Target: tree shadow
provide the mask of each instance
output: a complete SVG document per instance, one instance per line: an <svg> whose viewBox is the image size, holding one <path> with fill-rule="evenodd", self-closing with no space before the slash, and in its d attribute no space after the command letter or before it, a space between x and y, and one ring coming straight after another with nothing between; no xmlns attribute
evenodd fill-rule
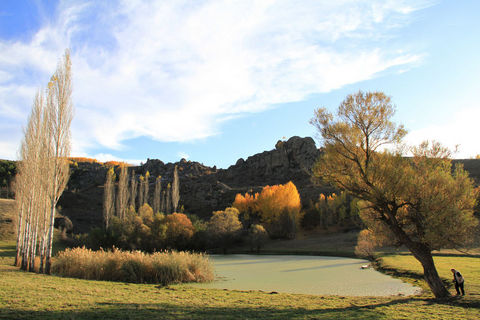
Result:
<svg viewBox="0 0 480 320"><path fill-rule="evenodd" d="M421 301L425 305L443 304L468 308L480 308L479 303L464 305L455 299L438 300L425 298L412 297L399 299L375 304L357 305L352 303L348 306L334 308L322 308L320 298L318 308L300 308L293 306L289 308L257 307L245 307L237 306L233 307L203 306L190 306L186 300L185 305L181 306L165 302L152 304L126 303L112 303L108 302L98 303L93 308L87 309L44 311L21 310L10 308L0 309L0 318L35 319L186 319L306 319L389 319L388 315L377 308L386 307Z"/></svg>

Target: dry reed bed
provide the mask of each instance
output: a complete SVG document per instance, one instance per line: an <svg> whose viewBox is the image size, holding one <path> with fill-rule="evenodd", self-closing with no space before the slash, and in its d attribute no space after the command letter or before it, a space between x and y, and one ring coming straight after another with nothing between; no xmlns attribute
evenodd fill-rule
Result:
<svg viewBox="0 0 480 320"><path fill-rule="evenodd" d="M152 254L148 254L138 251L122 251L114 248L113 251L94 251L84 248L72 248L59 253L55 259L52 268L53 273L57 275L92 280L101 280L140 283L158 283L164 285L175 283L212 281L214 277L213 272L213 267L209 260L207 255L200 253L194 253L170 251L157 252Z"/></svg>

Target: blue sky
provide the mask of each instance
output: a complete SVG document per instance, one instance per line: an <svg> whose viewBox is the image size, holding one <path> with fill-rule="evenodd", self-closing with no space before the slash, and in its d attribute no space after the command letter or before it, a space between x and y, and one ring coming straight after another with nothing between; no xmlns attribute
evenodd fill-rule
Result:
<svg viewBox="0 0 480 320"><path fill-rule="evenodd" d="M380 90L391 96L397 107L396 122L404 124L409 131L406 141L415 145L425 139L435 139L450 147L461 145L457 158L468 158L480 154L478 139L480 53L480 1L348 1L56 1L26 1L4 0L0 2L0 158L15 159L36 90L45 86L66 47L72 50L75 116L72 125L73 147L72 156L94 157L100 160L124 160L135 164L154 157L169 163L183 158L226 168L237 160L273 148L277 140L295 135L314 136L315 132L308 122L317 106L335 109L347 94L362 90Z"/></svg>

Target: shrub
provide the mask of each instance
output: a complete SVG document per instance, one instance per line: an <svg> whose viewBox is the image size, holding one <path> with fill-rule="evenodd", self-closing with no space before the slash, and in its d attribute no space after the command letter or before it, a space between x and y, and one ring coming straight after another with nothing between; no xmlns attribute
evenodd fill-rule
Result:
<svg viewBox="0 0 480 320"><path fill-rule="evenodd" d="M211 237L215 242L216 245L222 247L225 253L230 245L237 239L242 228L242 225L238 218L239 212L236 208L231 207L224 210L226 211L218 211L214 212L208 224L208 231Z"/></svg>
<svg viewBox="0 0 480 320"><path fill-rule="evenodd" d="M256 224L250 227L248 234L248 240L250 247L251 251L255 250L259 252L261 248L265 243L268 239L268 234L264 227L262 225Z"/></svg>
<svg viewBox="0 0 480 320"><path fill-rule="evenodd" d="M151 254L146 254L136 250L132 252L115 249L111 251L94 251L84 248L68 249L60 253L55 257L52 268L52 272L57 275L84 279L118 281L138 283L158 283L164 285L175 283L194 282L205 282L213 280L213 268L208 258L205 254L181 252L158 252Z"/></svg>
<svg viewBox="0 0 480 320"><path fill-rule="evenodd" d="M195 230L190 219L184 214L180 213L173 213L165 217L166 231L166 235L167 241L170 247L183 248L187 247L190 241L193 236Z"/></svg>

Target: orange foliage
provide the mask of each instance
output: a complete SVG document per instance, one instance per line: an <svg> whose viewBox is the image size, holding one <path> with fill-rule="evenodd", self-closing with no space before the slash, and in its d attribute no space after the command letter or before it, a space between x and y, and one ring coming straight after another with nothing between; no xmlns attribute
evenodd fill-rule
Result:
<svg viewBox="0 0 480 320"><path fill-rule="evenodd" d="M247 214L254 212L259 212L263 222L271 223L278 219L281 214L287 212L296 216L300 213L301 205L300 196L295 185L291 181L283 185L264 186L260 194L257 193L253 195L246 193L245 195L237 194L234 202L232 206L238 209L242 213Z"/></svg>
<svg viewBox="0 0 480 320"><path fill-rule="evenodd" d="M108 161L103 163L105 164L103 165L110 167L118 166L126 164L124 162L116 161Z"/></svg>
<svg viewBox="0 0 480 320"><path fill-rule="evenodd" d="M262 219L266 222L273 222L278 219L281 214L287 212L296 216L300 213L301 205L300 196L295 185L291 181L286 184L269 186L264 187L257 200L258 209L262 214Z"/></svg>
<svg viewBox="0 0 480 320"><path fill-rule="evenodd" d="M78 162L95 163L101 163L96 159L92 158L80 157L69 157L68 159L72 161Z"/></svg>
<svg viewBox="0 0 480 320"><path fill-rule="evenodd" d="M124 162L118 161L108 161L103 163L97 160L98 159L83 157L69 157L68 160L72 161L70 162L85 163L94 163L103 164L106 166L110 167L123 165L130 166L130 165Z"/></svg>
<svg viewBox="0 0 480 320"><path fill-rule="evenodd" d="M233 203L232 206L242 213L247 213L255 212L257 211L257 207L256 203L258 196L258 192L253 195L249 194L250 193L245 193L244 197L240 194L237 194Z"/></svg>
<svg viewBox="0 0 480 320"><path fill-rule="evenodd" d="M172 239L181 240L179 239L186 240L192 238L195 230L190 219L184 214L180 213L173 213L165 217L165 222L167 226L167 238Z"/></svg>

